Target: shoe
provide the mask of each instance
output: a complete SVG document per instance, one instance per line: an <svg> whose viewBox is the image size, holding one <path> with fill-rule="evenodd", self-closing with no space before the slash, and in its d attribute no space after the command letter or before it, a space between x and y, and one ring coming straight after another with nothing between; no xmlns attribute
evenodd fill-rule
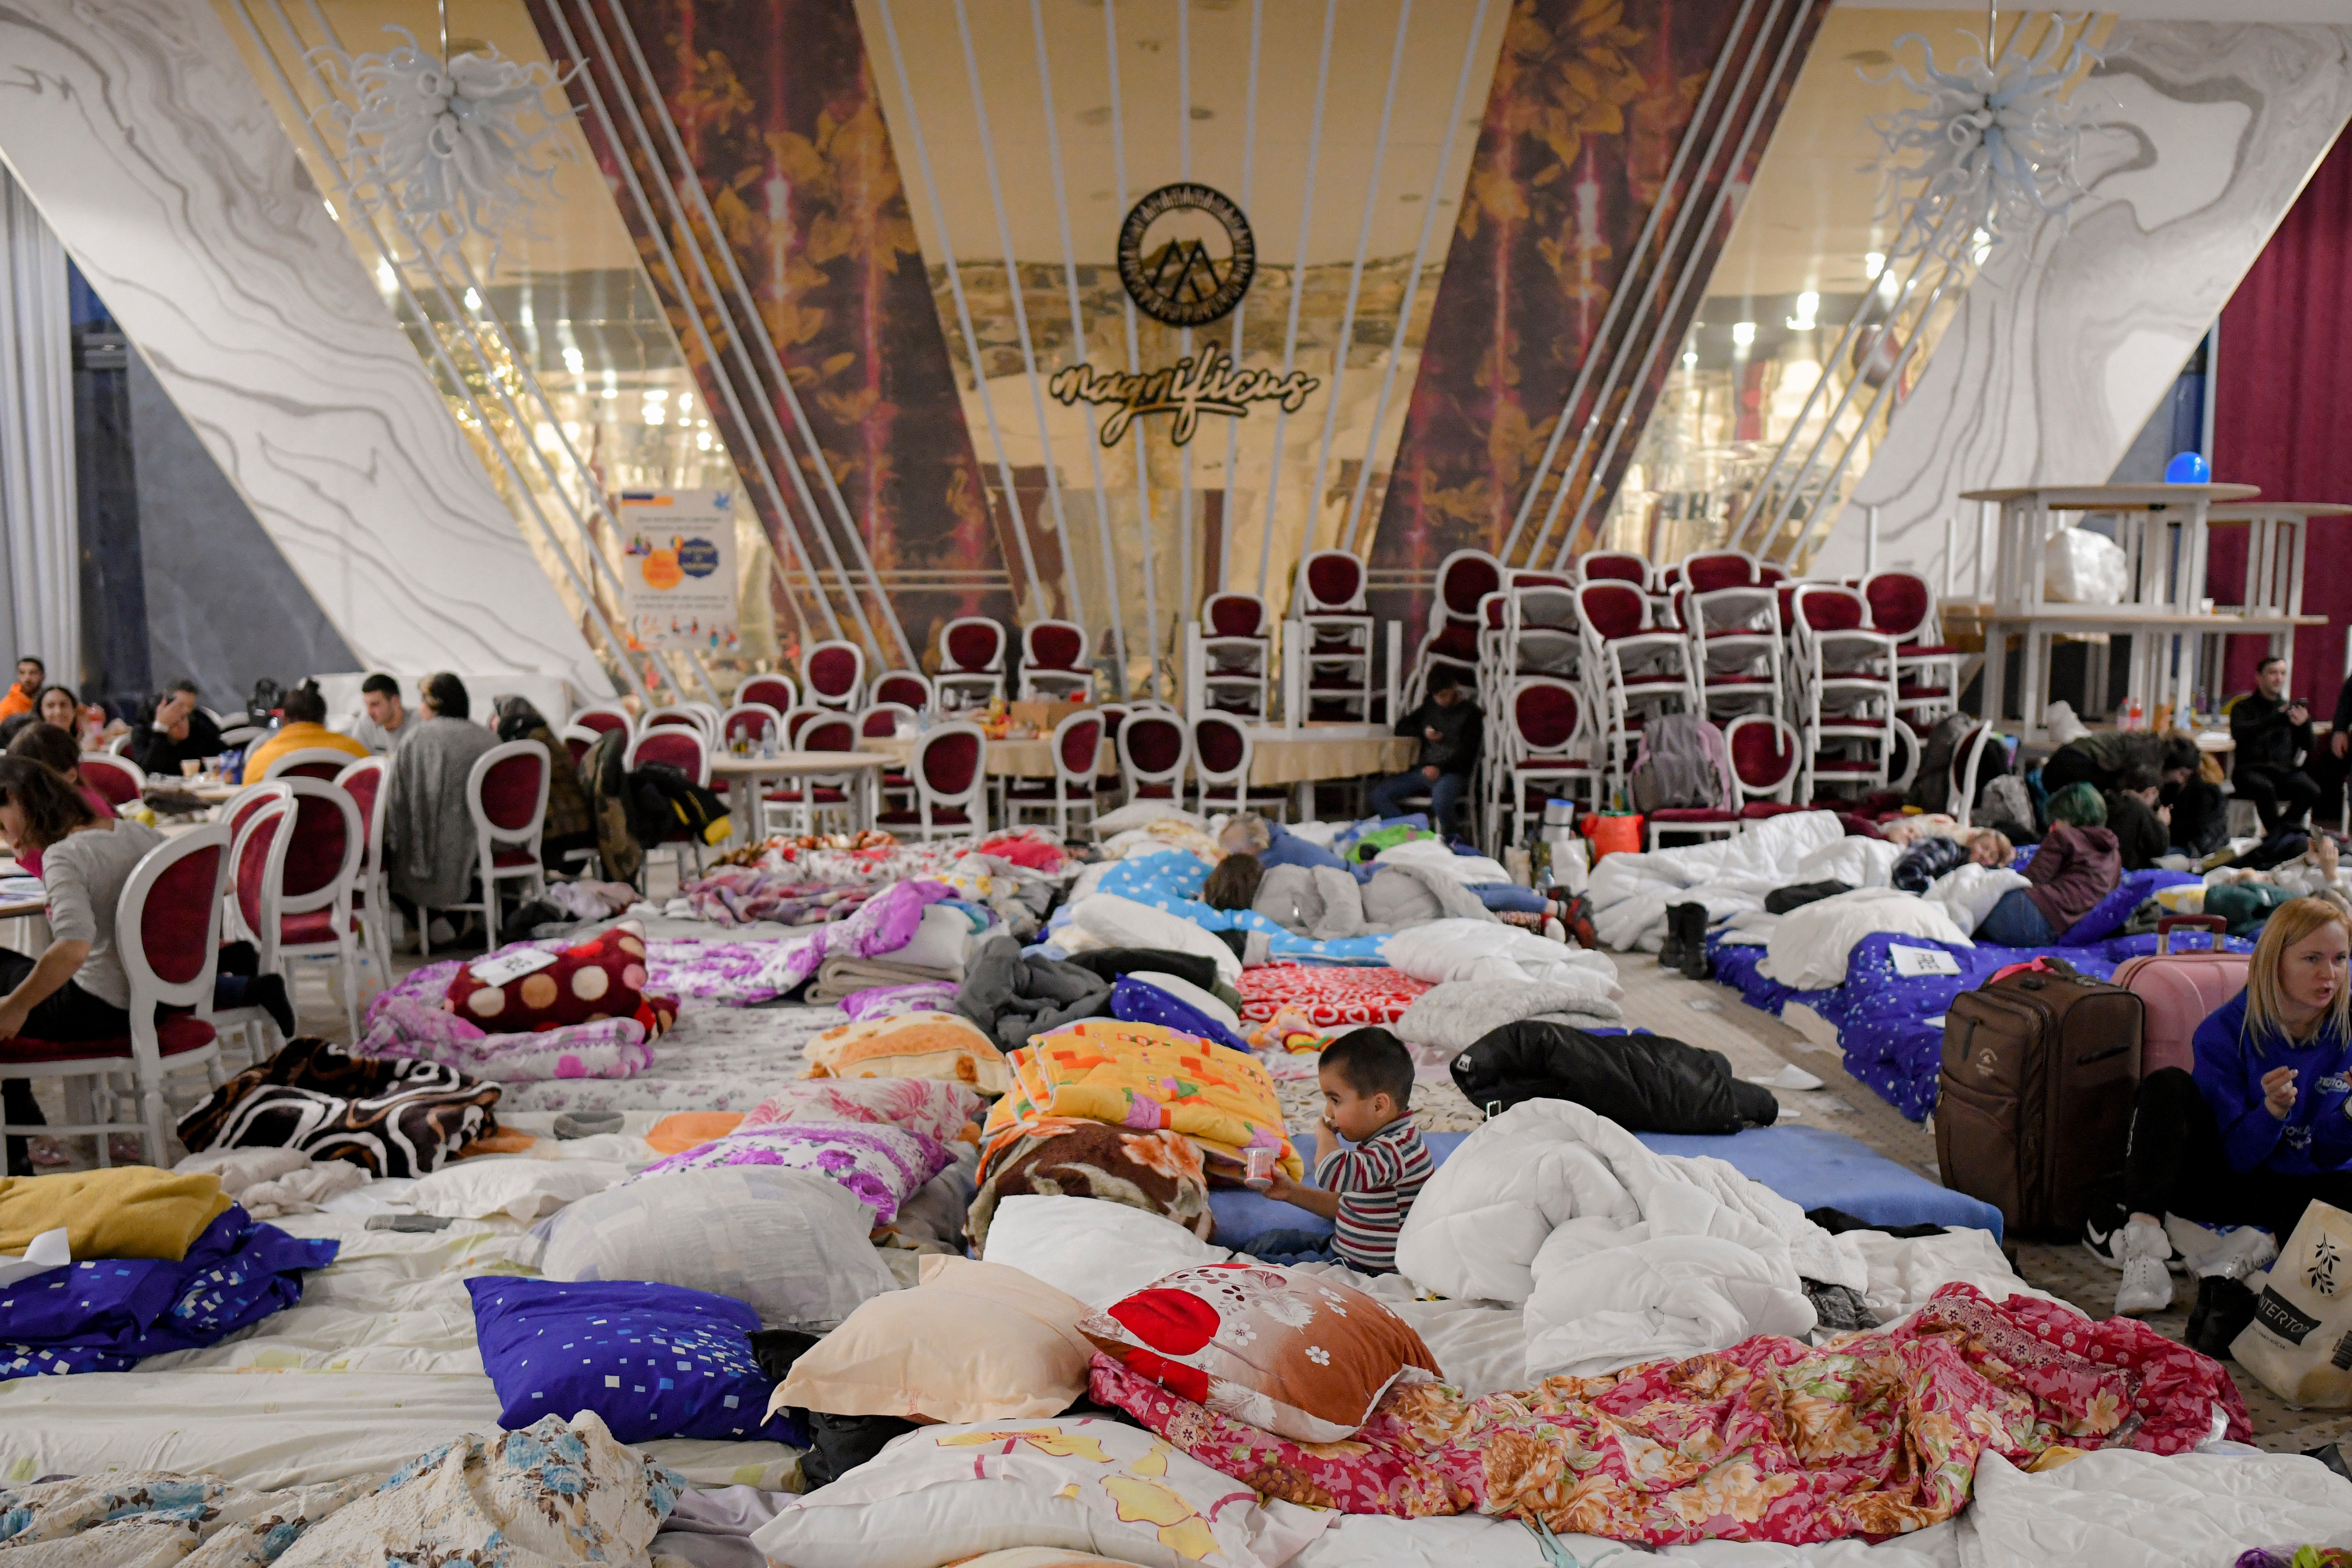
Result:
<svg viewBox="0 0 2352 1568"><path fill-rule="evenodd" d="M1566 930L1580 947L1591 951L1599 951L1601 944L1591 921L1590 900L1586 894L1580 893L1573 896L1563 908L1560 919Z"/></svg>
<svg viewBox="0 0 2352 1568"><path fill-rule="evenodd" d="M2253 1319L2259 1303L2256 1294L2238 1279L2219 1275L2209 1275L2200 1279L2197 1299L2189 1315L2184 1342L2200 1352L2218 1360L2226 1358L2232 1342Z"/></svg>
<svg viewBox="0 0 2352 1568"><path fill-rule="evenodd" d="M1659 967L1663 969L1679 969L1684 962L1684 940L1682 932L1682 922L1677 917L1677 906L1670 906L1666 911L1666 930L1657 957Z"/></svg>
<svg viewBox="0 0 2352 1568"><path fill-rule="evenodd" d="M2161 1260L2147 1256L2128 1256L2125 1261L2114 1310L2116 1315L2136 1317L2165 1311L2173 1304L2173 1280Z"/></svg>
<svg viewBox="0 0 2352 1568"><path fill-rule="evenodd" d="M2129 1258L2137 1253L2168 1266L2177 1255L2169 1237L2161 1226L2142 1222L2127 1225L2127 1213L2116 1205L2105 1215L2095 1215L2084 1222L2084 1247L2092 1257L2111 1269L2122 1269Z"/></svg>
<svg viewBox="0 0 2352 1568"><path fill-rule="evenodd" d="M1706 940L1709 916L1704 905L1694 902L1669 907L1670 923L1679 917L1682 926L1682 942L1679 970L1685 978L1696 980L1712 979L1712 961L1706 950Z"/></svg>
<svg viewBox="0 0 2352 1568"><path fill-rule="evenodd" d="M1547 918L1543 922L1541 934L1548 939L1566 943L1570 941L1568 931L1558 918Z"/></svg>
<svg viewBox="0 0 2352 1568"><path fill-rule="evenodd" d="M2257 1226L2242 1226L2231 1230L2216 1247L2185 1261L2188 1269L2204 1279L2221 1279L2239 1283L2268 1267L2279 1256L2275 1242L2268 1232Z"/></svg>

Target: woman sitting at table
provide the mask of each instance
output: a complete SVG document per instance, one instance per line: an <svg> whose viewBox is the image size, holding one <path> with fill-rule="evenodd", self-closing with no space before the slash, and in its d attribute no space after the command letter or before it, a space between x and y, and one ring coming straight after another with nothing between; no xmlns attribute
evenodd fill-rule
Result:
<svg viewBox="0 0 2352 1568"><path fill-rule="evenodd" d="M550 786L541 840L541 863L550 870L562 869L572 851L597 849L598 842L590 805L568 747L556 737L546 720L528 699L511 694L496 700L497 737L500 744L527 740L538 743L549 757Z"/></svg>
<svg viewBox="0 0 2352 1568"><path fill-rule="evenodd" d="M65 731L47 722L37 721L20 731L7 746L7 754L29 758L52 771L77 792L96 816L112 820L119 815L108 798L81 779L79 770L80 749ZM18 851L17 859L26 875L41 876L41 850L28 846Z"/></svg>
<svg viewBox="0 0 2352 1568"><path fill-rule="evenodd" d="M18 1037L51 1043L117 1039L130 1033L130 982L119 946L115 918L123 889L141 859L165 841L162 834L138 823L99 816L56 773L28 756L0 756L0 834L21 862L29 852L39 860L51 940L38 958L0 948L0 1073ZM215 1006L265 1006L290 1038L295 1023L281 977L224 975L215 982ZM26 1080L7 1079L0 1083L9 1123L39 1125L44 1121ZM5 1149L9 1174L32 1174L31 1152L23 1138L11 1136Z"/></svg>
<svg viewBox="0 0 2352 1568"><path fill-rule="evenodd" d="M470 721L469 695L455 674L436 673L422 681L422 719L394 756L385 791L384 853L394 895L413 912L444 909L467 901L476 858L476 836L466 789L474 763L499 742L493 731ZM434 942L455 941L456 931L442 921L429 934Z"/></svg>

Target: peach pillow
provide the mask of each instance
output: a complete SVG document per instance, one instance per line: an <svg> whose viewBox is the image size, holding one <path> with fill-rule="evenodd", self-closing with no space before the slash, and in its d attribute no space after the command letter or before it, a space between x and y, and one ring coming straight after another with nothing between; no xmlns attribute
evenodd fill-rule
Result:
<svg viewBox="0 0 2352 1568"><path fill-rule="evenodd" d="M689 1112L672 1114L657 1121L646 1134L646 1141L656 1152L666 1155L679 1153L723 1137L736 1131L745 1119L741 1113L707 1112Z"/></svg>
<svg viewBox="0 0 2352 1568"><path fill-rule="evenodd" d="M959 1015L941 1012L918 1012L841 1026L814 1037L803 1050L808 1078L928 1078L966 1083L983 1095L1002 1095L1011 1084L1007 1061L985 1032Z"/></svg>
<svg viewBox="0 0 2352 1568"><path fill-rule="evenodd" d="M793 1407L841 1415L877 1415L956 1424L1059 1415L1086 1391L1094 1346L1076 1328L1090 1308L1015 1268L944 1255L923 1256L917 1288L874 1296L797 1360L772 1399L771 1415Z"/></svg>

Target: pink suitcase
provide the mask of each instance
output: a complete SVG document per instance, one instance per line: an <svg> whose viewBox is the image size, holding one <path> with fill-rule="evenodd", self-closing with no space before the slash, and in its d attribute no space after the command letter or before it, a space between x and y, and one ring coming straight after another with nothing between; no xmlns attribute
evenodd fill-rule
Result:
<svg viewBox="0 0 2352 1568"><path fill-rule="evenodd" d="M2204 1019L2244 988L2251 954L2218 951L2228 924L2220 915L2164 916L2158 922L2158 948L2156 954L2131 959L2117 968L2113 982L2143 997L2145 1022L2139 1069L2140 1077L2168 1067L2193 1068L2193 1035ZM2205 929L2215 951L2175 953L2170 951L2170 932L2180 927Z"/></svg>

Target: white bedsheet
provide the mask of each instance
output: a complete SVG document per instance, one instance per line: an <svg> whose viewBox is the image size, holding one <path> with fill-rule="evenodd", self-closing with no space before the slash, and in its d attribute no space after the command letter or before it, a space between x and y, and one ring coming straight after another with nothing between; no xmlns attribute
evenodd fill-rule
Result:
<svg viewBox="0 0 2352 1568"><path fill-rule="evenodd" d="M1667 905L1693 900L1707 907L1711 924L1742 910L1760 910L1769 891L1809 879L1798 872L1807 857L1846 837L1843 827L1832 813L1803 812L1769 818L1730 838L1654 853L1607 855L1595 866L1588 889L1596 932L1609 948L1656 952L1663 942Z"/></svg>

